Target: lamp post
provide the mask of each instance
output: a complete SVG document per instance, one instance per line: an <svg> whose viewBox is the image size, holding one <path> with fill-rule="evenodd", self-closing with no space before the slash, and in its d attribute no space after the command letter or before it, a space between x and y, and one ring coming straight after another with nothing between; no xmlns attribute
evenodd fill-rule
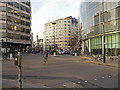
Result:
<svg viewBox="0 0 120 90"><path fill-rule="evenodd" d="M8 34L7 29L7 13L8 11L7 6L7 2L6 5L6 46L5 44L6 52L6 60L7 58L7 35L8 37L7 32Z"/></svg>
<svg viewBox="0 0 120 90"><path fill-rule="evenodd" d="M54 56L56 56L56 53L55 50L56 52L55 47L55 24L57 23L52 23L53 26L54 24Z"/></svg>
<svg viewBox="0 0 120 90"><path fill-rule="evenodd" d="M105 56L105 37L104 24L104 0L102 1L102 5L103 17L103 63L106 63Z"/></svg>

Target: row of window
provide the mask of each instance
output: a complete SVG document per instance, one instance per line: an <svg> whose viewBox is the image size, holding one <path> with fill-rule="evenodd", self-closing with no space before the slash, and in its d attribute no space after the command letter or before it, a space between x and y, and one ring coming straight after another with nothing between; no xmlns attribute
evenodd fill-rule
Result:
<svg viewBox="0 0 120 90"><path fill-rule="evenodd" d="M120 49L118 48L111 48L113 49L108 48L106 49L105 50L105 55L108 56L116 56L120 55ZM92 49L91 52L93 54L98 55L96 54L101 54L102 56L102 49Z"/></svg>
<svg viewBox="0 0 120 90"><path fill-rule="evenodd" d="M8 2L8 4L20 9L29 13L30 13L30 8L24 6L16 2Z"/></svg>
<svg viewBox="0 0 120 90"><path fill-rule="evenodd" d="M1 14L0 15L0 20L6 21L4 20L6 20L6 16Z"/></svg>
<svg viewBox="0 0 120 90"><path fill-rule="evenodd" d="M88 32L89 32L90 28L91 27L99 24L104 21L104 22L108 22L107 23L105 23L109 25L105 26L106 31L111 31L113 29L117 29L118 31L119 25L118 27L119 23L118 25L119 22L114 22L114 21L110 23L110 22L108 21L113 20L120 18L120 16L119 11L120 13L120 7L118 5L119 2L105 2L104 8L104 17L103 14L102 12L103 10L102 4L98 2L99 3L93 2L90 3L86 2L81 4L81 8L80 8L81 10L80 15L79 17L81 18L82 26L82 30L83 30L88 28L89 29L85 31ZM93 33L90 35L94 35L99 33ZM104 18L103 20L103 16ZM97 29L99 29L98 27ZM97 30L96 32L98 32ZM90 8L91 7L93 8Z"/></svg>
<svg viewBox="0 0 120 90"><path fill-rule="evenodd" d="M105 32L109 32L119 30L120 26L120 19L116 19L118 20L114 20L104 23L104 30ZM86 31L82 31L83 34L87 34L87 36L90 36L100 34L102 33L102 24L98 24L100 25L97 25L93 27L86 29ZM82 35L82 37L83 37L83 36Z"/></svg>
<svg viewBox="0 0 120 90"><path fill-rule="evenodd" d="M29 36L25 36L16 34L8 33L8 38L13 39L17 39L26 40L30 40L30 37Z"/></svg>
<svg viewBox="0 0 120 90"><path fill-rule="evenodd" d="M26 29L22 27L15 26L11 25L8 25L8 30L15 30L16 31L25 33L30 34L30 29Z"/></svg>
<svg viewBox="0 0 120 90"><path fill-rule="evenodd" d="M106 35L105 38L105 48L120 48L120 33L116 33L118 34ZM91 49L98 49L102 48L102 37L98 37L96 38L92 38L91 41ZM87 47L88 47L88 46L87 45Z"/></svg>
<svg viewBox="0 0 120 90"><path fill-rule="evenodd" d="M56 44L57 47L62 46L70 46L70 44ZM47 46L52 46L50 45L44 45Z"/></svg>
<svg viewBox="0 0 120 90"><path fill-rule="evenodd" d="M0 6L0 12L6 12L6 7L2 6Z"/></svg>
<svg viewBox="0 0 120 90"><path fill-rule="evenodd" d="M30 22L28 22L15 18L8 16L7 20L8 18L8 21L12 22L23 25L30 27Z"/></svg>
<svg viewBox="0 0 120 90"><path fill-rule="evenodd" d="M6 24L0 23L0 29L6 29Z"/></svg>
<svg viewBox="0 0 120 90"><path fill-rule="evenodd" d="M13 14L17 16L19 16L25 19L26 19L30 20L30 16L26 14L19 11L13 9L9 7L8 8L8 13Z"/></svg>
<svg viewBox="0 0 120 90"><path fill-rule="evenodd" d="M30 6L30 2L21 2L23 3L29 6Z"/></svg>
<svg viewBox="0 0 120 90"><path fill-rule="evenodd" d="M66 22L70 23L70 21L64 21L64 23L68 23Z"/></svg>

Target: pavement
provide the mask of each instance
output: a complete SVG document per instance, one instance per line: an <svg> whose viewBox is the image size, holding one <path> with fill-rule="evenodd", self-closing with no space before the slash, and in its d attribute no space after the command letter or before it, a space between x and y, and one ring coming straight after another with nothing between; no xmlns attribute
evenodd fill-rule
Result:
<svg viewBox="0 0 120 90"><path fill-rule="evenodd" d="M100 65L108 66L113 67L120 68L120 65L118 61L114 61L106 60L106 62L104 64L103 61L98 60L100 61L96 60L94 60L92 56L88 55L80 55L78 56L74 56L73 55L74 59L75 57L77 62L82 61L88 63L90 63ZM62 55L58 55L55 57L60 57ZM70 55L65 55L68 56ZM53 56L52 54L51 56ZM120 61L120 58L119 59Z"/></svg>
<svg viewBox="0 0 120 90"><path fill-rule="evenodd" d="M23 56L22 61L22 66L23 64L22 70L23 72L22 76L23 84L23 88L117 88L118 86L118 69L117 67L109 66L101 64L99 65L98 63L94 64L91 62L87 62L92 60L89 58L91 57L81 56L77 56L65 55L61 55L54 57L53 55L49 55L48 62L48 67L47 65L43 65L43 60L42 55L38 54L29 54L31 55L27 55ZM18 88L18 69L16 65L15 67L13 60L3 60L2 63L2 87L5 88Z"/></svg>
<svg viewBox="0 0 120 90"><path fill-rule="evenodd" d="M87 63L91 63L101 65L109 66L113 67L120 68L119 62L118 61L114 61L106 60L106 62L104 64L103 61L99 60L100 61L96 60L95 59L94 61L92 56L84 55L83 56L79 56L84 59L85 58ZM120 61L120 58L119 59Z"/></svg>

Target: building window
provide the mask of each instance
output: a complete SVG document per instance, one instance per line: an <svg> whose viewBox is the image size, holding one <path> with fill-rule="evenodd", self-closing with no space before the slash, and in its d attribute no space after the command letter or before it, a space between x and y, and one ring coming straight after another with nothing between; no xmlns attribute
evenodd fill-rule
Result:
<svg viewBox="0 0 120 90"><path fill-rule="evenodd" d="M70 21L67 22L70 23Z"/></svg>
<svg viewBox="0 0 120 90"><path fill-rule="evenodd" d="M14 13L14 9L13 9L9 7L8 8L8 13L13 14Z"/></svg>
<svg viewBox="0 0 120 90"><path fill-rule="evenodd" d="M1 24L0 22L1 26L0 24L0 29L6 29L6 24Z"/></svg>

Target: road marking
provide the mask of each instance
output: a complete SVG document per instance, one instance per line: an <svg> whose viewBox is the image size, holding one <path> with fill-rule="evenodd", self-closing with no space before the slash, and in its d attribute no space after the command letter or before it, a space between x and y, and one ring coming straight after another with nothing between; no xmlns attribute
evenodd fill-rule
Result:
<svg viewBox="0 0 120 90"><path fill-rule="evenodd" d="M82 82L77 82L80 84Z"/></svg>
<svg viewBox="0 0 120 90"><path fill-rule="evenodd" d="M65 87L66 87L66 85L62 85Z"/></svg>
<svg viewBox="0 0 120 90"><path fill-rule="evenodd" d="M93 79L96 80L98 79Z"/></svg>
<svg viewBox="0 0 120 90"><path fill-rule="evenodd" d="M87 82L86 80L85 82Z"/></svg>

